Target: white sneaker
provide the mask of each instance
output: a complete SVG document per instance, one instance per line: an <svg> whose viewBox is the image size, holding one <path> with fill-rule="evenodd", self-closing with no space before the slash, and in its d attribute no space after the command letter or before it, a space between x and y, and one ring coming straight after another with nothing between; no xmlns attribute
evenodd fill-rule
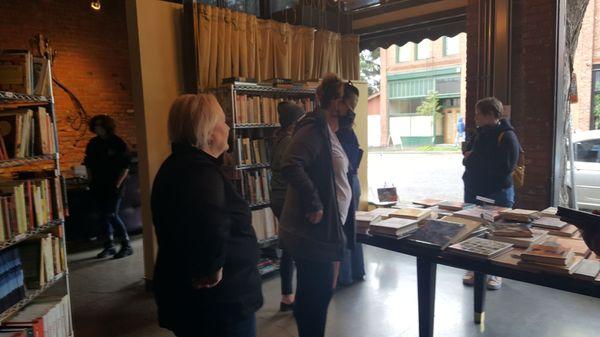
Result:
<svg viewBox="0 0 600 337"><path fill-rule="evenodd" d="M502 279L501 277L493 276L489 276L487 280L487 289L490 290L497 290L501 289L502 285Z"/></svg>
<svg viewBox="0 0 600 337"><path fill-rule="evenodd" d="M463 279L463 284L467 286L473 286L474 284L474 278L475 276L473 271L468 271L464 274Z"/></svg>

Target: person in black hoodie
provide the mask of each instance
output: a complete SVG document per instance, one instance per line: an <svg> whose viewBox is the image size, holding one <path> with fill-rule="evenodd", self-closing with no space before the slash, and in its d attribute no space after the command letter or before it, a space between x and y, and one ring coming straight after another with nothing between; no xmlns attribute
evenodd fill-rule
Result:
<svg viewBox="0 0 600 337"><path fill-rule="evenodd" d="M502 118L503 112L503 104L494 97L486 97L477 102L475 116L477 127L476 134L468 141L464 151L463 163L466 169L463 176L464 186L464 202L478 204L477 196L485 197L495 201L495 205L509 208L513 208L515 195L512 174L516 167L520 151L520 145L515 131L507 119ZM488 280L488 289L497 291L501 286L501 278L490 276ZM467 272L462 281L467 285L473 285L474 276L472 272Z"/></svg>
<svg viewBox="0 0 600 337"><path fill-rule="evenodd" d="M255 313L263 304L260 275L257 269L259 249L255 233L251 224L251 215L248 203L236 191L220 170L218 158L228 149L228 138L229 128L225 122L225 116L215 97L207 94L194 95L183 95L176 99L171 108L168 121L169 137L172 143L172 154L164 161L155 178L151 198L152 215L158 241L158 251L154 276L154 290L160 326L171 330L179 337L256 337Z"/></svg>
<svg viewBox="0 0 600 337"><path fill-rule="evenodd" d="M297 286L294 313L298 327L299 337L324 337L328 306L333 292L333 262L341 260L344 256L345 238L342 225L346 219L352 198L352 192L347 177L349 164L348 159L335 133L339 127L339 119L347 115L350 109L343 99L343 83L336 75L330 74L325 76L317 89L319 107L297 122L295 133L286 153L282 170L288 183L280 230L280 240L296 261L297 275Z"/></svg>

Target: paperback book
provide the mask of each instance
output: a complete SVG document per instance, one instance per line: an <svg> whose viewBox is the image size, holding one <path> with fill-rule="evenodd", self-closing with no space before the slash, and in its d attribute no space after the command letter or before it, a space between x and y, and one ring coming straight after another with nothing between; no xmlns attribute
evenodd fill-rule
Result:
<svg viewBox="0 0 600 337"><path fill-rule="evenodd" d="M432 215L432 211L428 209L407 208L403 208L393 212L388 216L392 217L408 219L420 221L424 219L428 218Z"/></svg>
<svg viewBox="0 0 600 337"><path fill-rule="evenodd" d="M479 258L490 259L502 254L512 249L512 244L500 242L492 240L476 237L451 245L448 247L448 251L461 255Z"/></svg>
<svg viewBox="0 0 600 337"><path fill-rule="evenodd" d="M408 238L415 243L438 249L443 250L453 243L458 235L460 235L465 226L466 225L456 223L437 220L427 220L418 230Z"/></svg>
<svg viewBox="0 0 600 337"><path fill-rule="evenodd" d="M380 235L391 236L399 238L405 237L417 229L418 225L418 221L413 220L409 219L397 218L391 218L370 224L369 233L376 235Z"/></svg>

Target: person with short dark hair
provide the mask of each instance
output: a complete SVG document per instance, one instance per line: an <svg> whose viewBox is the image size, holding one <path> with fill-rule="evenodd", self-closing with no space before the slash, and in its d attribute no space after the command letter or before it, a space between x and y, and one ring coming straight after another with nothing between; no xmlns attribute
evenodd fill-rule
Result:
<svg viewBox="0 0 600 337"><path fill-rule="evenodd" d="M89 130L97 135L90 140L86 148L84 163L87 169L90 191L101 223L104 227L106 239L103 250L96 257L103 258L110 256L121 258L134 254L132 249L126 227L118 214L121 202L124 183L129 173L130 157L127 145L120 137L115 134L115 121L108 115L96 115L89 122ZM120 239L121 247L117 253L114 243L114 234Z"/></svg>
<svg viewBox="0 0 600 337"><path fill-rule="evenodd" d="M304 113L303 108L290 102L285 101L278 104L278 112L281 128L277 130L274 136L273 146L271 150L272 158L271 166L272 174L270 187L271 207L275 216L280 220L283 208L287 186L283 171L284 157L288 147L292 140L292 134L296 121L301 118ZM280 311L287 311L292 310L294 301L293 283L294 263L292 257L284 246L280 244L282 255L280 261L281 291L282 297L280 303Z"/></svg>
<svg viewBox="0 0 600 337"><path fill-rule="evenodd" d="M496 97L487 97L478 101L475 107L476 111L475 119L477 126L476 134L466 143L463 162L465 169L463 177L464 185L464 201L468 203L481 204L475 197L479 196L494 200L497 206L512 208L514 204L515 193L512 174L516 167L521 147L514 128L507 119L503 118L503 105ZM501 277L489 276L488 281L488 289L493 290L501 289ZM462 281L467 285L472 285L474 280L473 272L467 272Z"/></svg>
<svg viewBox="0 0 600 337"><path fill-rule="evenodd" d="M352 191L347 178L349 161L335 133L339 128L341 119L349 114L350 108L343 98L343 82L334 74L327 74L317 88L318 108L314 111L306 114L296 125L295 132L284 159L283 172L288 183L280 228L280 240L296 261L297 275L297 286L294 311L300 337L322 337L325 333L328 307L333 293L333 262L343 259L346 241L343 229L352 199Z"/></svg>
<svg viewBox="0 0 600 337"><path fill-rule="evenodd" d="M358 209L361 192L358 171L363 153L353 128L355 116L354 110L358 106L359 89L350 83L345 83L343 99L351 109L345 118L340 118L340 127L336 134L349 160L350 166L348 172L348 177L352 190L352 202L344 228L348 243L348 249L343 259L340 264L339 277L337 281L337 285L344 286L348 286L355 282L364 280L365 275L364 260L362 244L356 241L356 230L355 213Z"/></svg>

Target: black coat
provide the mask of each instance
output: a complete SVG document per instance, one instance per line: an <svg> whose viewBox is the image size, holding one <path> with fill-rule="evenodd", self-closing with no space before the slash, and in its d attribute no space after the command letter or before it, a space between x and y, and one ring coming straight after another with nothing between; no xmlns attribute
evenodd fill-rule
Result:
<svg viewBox="0 0 600 337"><path fill-rule="evenodd" d="M154 288L160 325L171 330L204 329L205 335L211 335L214 323L224 317L241 318L257 311L262 305L261 281L257 268L259 250L255 233L251 225L251 214L247 203L235 190L222 174L215 159L202 151L187 145L173 145L173 152L162 165L154 181L151 204L154 224L158 241L158 253L154 278ZM212 289L195 290L192 286L192 280L210 275L223 267L223 280Z"/></svg>
<svg viewBox="0 0 600 337"><path fill-rule="evenodd" d="M463 160L465 171L463 178L465 188L473 193L480 195L487 195L513 186L513 182L512 173L516 167L519 156L520 146L517 136L514 129L507 120L502 119L498 125L479 127L475 136L467 145L466 151L471 151L471 154ZM500 134L504 134L501 139Z"/></svg>
<svg viewBox="0 0 600 337"><path fill-rule="evenodd" d="M281 219L280 238L282 245L296 258L319 261L340 261L344 253L345 239L339 214L332 160L330 135L323 111L318 110L307 114L297 123L294 135L286 153L282 171L288 183L283 211ZM323 209L324 213L321 223L311 225L305 214Z"/></svg>

